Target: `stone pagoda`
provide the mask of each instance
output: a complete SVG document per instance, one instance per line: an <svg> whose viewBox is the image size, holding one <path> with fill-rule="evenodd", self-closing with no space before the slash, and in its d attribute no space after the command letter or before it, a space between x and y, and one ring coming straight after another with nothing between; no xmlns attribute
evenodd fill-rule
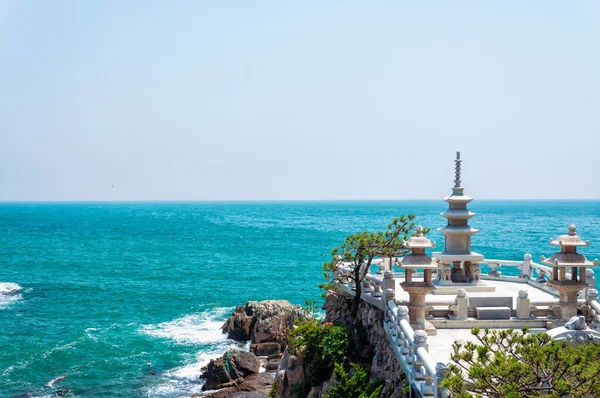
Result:
<svg viewBox="0 0 600 398"><path fill-rule="evenodd" d="M436 331L435 327L425 319L426 308L426 295L430 292L436 289L432 282L432 276L433 270L438 268L437 262L426 254L425 250L429 248L435 248L435 244L423 235L423 228L419 225L416 230L416 234L407 241L403 241L403 246L412 252L402 259L400 263L400 268L405 270L405 281L401 283L401 288L409 294L409 314L411 326L416 330L424 330L430 335L435 335ZM416 280L414 274L416 270L423 270L423 280Z"/></svg>
<svg viewBox="0 0 600 398"><path fill-rule="evenodd" d="M568 321L577 314L578 303L577 298L579 291L587 286L586 277L586 269L589 267L596 267L598 264L598 258L591 262L583 255L577 252L577 246L589 246L589 241L584 241L577 235L575 225L570 225L568 229L568 234L559 236L557 240L550 239L550 244L554 246L560 246L560 251L555 253L548 259L541 255L541 263L552 267L552 275L549 282L559 293L559 303L561 314L561 320L559 323ZM567 275L567 269L570 269L570 275Z"/></svg>
<svg viewBox="0 0 600 398"><path fill-rule="evenodd" d="M433 257L441 263L436 283L440 285L453 285L457 284L470 285L480 285L480 273L479 262L485 259L483 255L471 251L471 236L480 231L470 227L467 222L476 214L467 210L467 204L474 199L463 194L464 189L461 185L461 165L460 152L456 152L455 165L455 184L452 190L452 194L444 199L450 206L441 216L447 219L447 225L443 228L437 229L445 235L444 252L434 252Z"/></svg>

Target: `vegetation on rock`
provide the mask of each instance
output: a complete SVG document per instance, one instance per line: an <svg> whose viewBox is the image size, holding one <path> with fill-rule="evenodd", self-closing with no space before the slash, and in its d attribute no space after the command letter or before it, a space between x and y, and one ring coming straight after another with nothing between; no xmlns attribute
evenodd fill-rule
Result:
<svg viewBox="0 0 600 398"><path fill-rule="evenodd" d="M478 344L471 342L464 343L456 342L452 345L454 349L451 358L455 363L450 365L450 371L443 383L453 396L460 397L483 396L492 398L548 397L600 397L600 346L595 344L586 344L573 346L566 343L553 340L546 333L530 334L526 328L516 331L511 329L505 330L494 330L473 328L472 332L478 340Z"/></svg>
<svg viewBox="0 0 600 398"><path fill-rule="evenodd" d="M290 352L294 355L300 355L304 358L309 367L310 380L309 381L311 385L317 385L328 379L332 374L335 364L345 364L349 353L350 343L349 335L347 331L344 327L328 323L322 324L316 319L309 318L305 319L297 319L296 326L290 333Z"/></svg>
<svg viewBox="0 0 600 398"><path fill-rule="evenodd" d="M379 380L375 382L369 382L369 373L357 363L350 363L353 375L351 377L341 364L335 364L334 375L337 383L330 388L329 393L324 395L323 398L378 398L381 394L383 387L383 381Z"/></svg>

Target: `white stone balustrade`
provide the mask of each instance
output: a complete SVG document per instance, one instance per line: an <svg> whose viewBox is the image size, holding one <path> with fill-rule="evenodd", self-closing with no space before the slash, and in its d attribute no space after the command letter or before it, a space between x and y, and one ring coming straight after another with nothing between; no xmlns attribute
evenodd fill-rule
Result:
<svg viewBox="0 0 600 398"><path fill-rule="evenodd" d="M413 391L417 397L444 397L444 392L440 385L448 370L447 366L442 363L435 363L428 351L427 332L420 330L414 331L410 325L407 307L398 307L393 300L387 303L385 326L386 333L406 375Z"/></svg>

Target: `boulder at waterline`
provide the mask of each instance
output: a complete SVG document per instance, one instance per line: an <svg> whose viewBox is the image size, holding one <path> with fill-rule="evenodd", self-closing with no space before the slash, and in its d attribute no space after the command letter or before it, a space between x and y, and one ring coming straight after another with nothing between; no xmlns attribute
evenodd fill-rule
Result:
<svg viewBox="0 0 600 398"><path fill-rule="evenodd" d="M228 333L229 338L240 341L244 341L251 340L251 345L250 350L260 356L267 356L282 353L287 342L287 329L292 327L296 318L304 315L304 310L284 300L267 300L262 302L250 301L244 306L238 306L222 327L223 333Z"/></svg>

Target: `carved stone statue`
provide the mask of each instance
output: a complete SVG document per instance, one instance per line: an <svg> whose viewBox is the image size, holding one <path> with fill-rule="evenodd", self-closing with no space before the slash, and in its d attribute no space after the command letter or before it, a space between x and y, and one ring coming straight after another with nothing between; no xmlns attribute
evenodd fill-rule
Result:
<svg viewBox="0 0 600 398"><path fill-rule="evenodd" d="M464 270L460 267L460 262L456 261L457 262L453 262L453 266L451 270L451 281L455 283L464 283L468 282L467 277Z"/></svg>

